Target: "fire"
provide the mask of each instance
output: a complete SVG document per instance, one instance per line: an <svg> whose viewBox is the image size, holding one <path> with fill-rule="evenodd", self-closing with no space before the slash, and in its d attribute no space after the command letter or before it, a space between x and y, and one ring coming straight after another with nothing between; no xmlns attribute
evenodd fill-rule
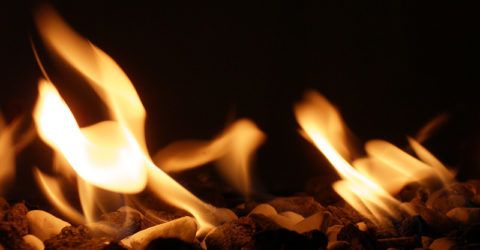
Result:
<svg viewBox="0 0 480 250"><path fill-rule="evenodd" d="M138 144L134 143L133 137L120 122L110 121L102 122L86 128L80 129L74 117L54 86L47 81L41 80L39 84L39 99L34 111L34 117L40 137L53 148L64 156L80 177L94 185L114 192L129 193L137 193L144 189L147 181L146 170L146 160Z"/></svg>
<svg viewBox="0 0 480 250"><path fill-rule="evenodd" d="M196 219L201 229L207 229L233 217L232 213L224 210L218 209L200 200L155 165L149 155L146 147L144 127L146 115L145 109L133 85L119 66L104 52L76 33L50 8L43 8L37 13L36 21L41 37L50 48L85 77L109 110L111 119L84 128L80 128L73 114L51 81L47 79L39 80L39 95L33 115L39 136L57 153L57 162L61 166L59 170L64 176L76 177L83 211L83 215L72 207L62 193L60 179L48 176L36 169L36 176L47 197L71 220L92 222L95 209L108 201L96 199L96 189L100 188L112 192L108 198L114 199L116 194L135 194L149 187L159 197L172 204L191 213ZM248 189L248 160L263 138L263 133L249 120L240 120L232 125L223 135L209 144L207 153L197 158L189 152L172 155L170 151L164 151L158 162L167 170L190 168L218 158L232 169L232 176L241 172L239 181L233 183L246 193Z"/></svg>
<svg viewBox="0 0 480 250"><path fill-rule="evenodd" d="M388 142L380 140L374 140L367 142L365 148L367 155L361 158L354 159L349 150L351 146L348 141L348 131L339 113L330 102L316 92L308 92L303 101L295 106L296 118L302 129L302 133L322 152L339 174L342 179L333 185L335 191L353 207L359 212L376 223L389 223L389 218L397 218L400 214L400 202L391 195L400 190L405 184L416 181L420 182L429 177L436 177L446 183L453 178L452 174L446 169L444 165L415 140L410 138L410 144L420 159L415 158Z"/></svg>
<svg viewBox="0 0 480 250"><path fill-rule="evenodd" d="M20 134L18 133L21 125L22 119L18 118L9 124L6 123L0 113L0 160L1 158L0 167L0 194L3 194L4 190L9 183L13 181L15 172L15 158L16 154L24 148L33 138L34 134L32 129Z"/></svg>
<svg viewBox="0 0 480 250"><path fill-rule="evenodd" d="M252 155L264 140L265 136L255 125L254 123L246 119L241 119L231 125L221 134L211 141L184 141L176 142L157 152L154 158L155 162L166 172L175 172L203 165L209 162L216 160L220 166L220 170L224 177L240 192L248 196L251 188L249 178L249 168Z"/></svg>

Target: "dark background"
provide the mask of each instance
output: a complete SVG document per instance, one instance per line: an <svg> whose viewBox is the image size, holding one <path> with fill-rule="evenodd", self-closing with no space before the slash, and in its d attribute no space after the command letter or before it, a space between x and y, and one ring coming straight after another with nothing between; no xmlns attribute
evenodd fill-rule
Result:
<svg viewBox="0 0 480 250"><path fill-rule="evenodd" d="M404 147L406 135L414 135L427 121L444 112L450 113L450 120L426 145L449 165L460 169L460 179L478 176L480 172L479 91L475 89L478 61L474 53L479 44L474 38L478 32L475 8L464 4L420 3L413 1L265 1L246 2L242 1L151 1L82 1L50 1L76 30L114 58L132 80L148 112L147 133L149 148L152 152L178 139L209 139L235 118L246 117L253 119L268 136L266 144L259 150L256 165L256 175L266 191L277 194L301 191L308 178L315 176L335 176L318 152L298 135L292 106L308 88L320 91L340 108L349 126L361 140L376 138L386 139ZM41 75L33 57L29 37L37 41L31 18L32 9L39 2L10 1L0 4L0 101L2 113L9 119L21 114L30 114L36 95L36 81ZM33 165L49 165L50 159L45 147L38 140L19 156L17 183L25 183ZM92 97L81 97L64 82L61 89L83 125L91 123L95 112L85 100L95 101ZM33 196L31 185L16 185L13 190L21 197Z"/></svg>

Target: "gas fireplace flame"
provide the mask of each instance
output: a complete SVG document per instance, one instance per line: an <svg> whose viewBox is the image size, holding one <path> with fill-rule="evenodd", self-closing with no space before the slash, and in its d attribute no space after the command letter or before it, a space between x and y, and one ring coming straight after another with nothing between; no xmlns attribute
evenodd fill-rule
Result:
<svg viewBox="0 0 480 250"><path fill-rule="evenodd" d="M9 184L13 181L15 173L15 158L18 152L19 152L31 141L34 136L34 130L30 128L27 132L19 133L22 119L18 118L8 124L6 123L1 114L0 115L0 182L0 195L2 195Z"/></svg>
<svg viewBox="0 0 480 250"><path fill-rule="evenodd" d="M15 153L13 147L13 132L16 126L7 126L4 121L0 115L0 159L2 159L0 166L0 194L2 194L4 190L2 189L6 188L6 183L11 180L14 174L15 166Z"/></svg>
<svg viewBox="0 0 480 250"><path fill-rule="evenodd" d="M148 187L159 197L173 205L190 212L196 219L201 229L207 229L232 218L232 213L212 206L200 200L155 165L150 157L146 148L144 127L146 115L145 109L133 85L119 66L104 52L72 30L58 15L52 8L44 7L36 14L36 23L41 36L47 46L85 77L109 110L111 119L87 127L81 128L67 105L51 81L47 79L39 80L39 96L35 107L33 116L39 135L55 152L59 161L61 174L68 176L76 176L82 206L83 214L72 207L62 193L60 181L55 177L48 176L36 168L35 172L38 180L48 198L71 220L91 222L96 205L101 205L103 200L96 200L95 188L100 188L110 191L114 194L135 194ZM208 150L213 152L207 156L194 160L190 152L173 155L164 150L158 163L165 165L165 169L170 170L190 168L218 158L235 171L241 171L241 180L234 184L244 191L248 189L247 162L253 152L259 144L263 135L250 120L241 120L232 124L225 134L211 143ZM186 155L188 159L183 159L178 155Z"/></svg>
<svg viewBox="0 0 480 250"><path fill-rule="evenodd" d="M373 140L366 143L365 149L367 153L365 157L354 159L349 150L351 146L348 141L347 129L339 113L329 101L316 92L308 92L304 100L295 106L295 115L304 135L321 151L339 174L342 179L333 185L334 190L346 201L360 213L378 224L389 223L391 218L399 217L401 210L400 202L391 196L409 182L422 182L428 177L435 177L445 183L450 181L453 177L444 165L415 140L409 139L411 145L419 159L415 158L388 142L380 140Z"/></svg>
<svg viewBox="0 0 480 250"><path fill-rule="evenodd" d="M242 119L235 122L227 128L221 134L211 141L182 141L176 142L157 152L154 158L155 162L166 172L176 172L200 166L212 161L217 161L220 169L220 173L240 192L246 196L250 195L251 187L249 169L252 156L258 147L262 144L265 139L265 135L257 127L254 123L246 119Z"/></svg>
<svg viewBox="0 0 480 250"><path fill-rule="evenodd" d="M143 190L147 184L146 159L142 151L126 128L120 122L110 121L101 122L86 128L80 129L73 115L54 86L45 80L40 80L39 85L39 98L34 111L34 117L40 137L53 148L64 156L75 171L80 177L94 185L114 192L127 193L137 193Z"/></svg>

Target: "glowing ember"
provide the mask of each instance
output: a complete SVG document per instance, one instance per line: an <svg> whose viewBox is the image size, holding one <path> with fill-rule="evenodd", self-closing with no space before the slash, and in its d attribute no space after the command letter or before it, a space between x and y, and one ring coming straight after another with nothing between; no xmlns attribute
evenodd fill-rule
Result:
<svg viewBox="0 0 480 250"><path fill-rule="evenodd" d="M146 113L140 99L128 77L109 56L69 28L52 9L44 8L37 13L36 22L42 38L57 54L87 78L91 86L104 102L111 116L111 120L101 122L85 128L80 128L69 108L50 81L43 79L39 81L39 96L34 112L34 119L41 138L55 150L62 175L72 176L71 166L78 178L77 182L83 211L83 215L69 205L62 193L60 179L50 177L36 170L36 176L49 199L66 215L72 220L91 222L96 208L114 198L116 193L138 193L148 185L154 193L166 201L191 213L196 219L203 230L235 217L231 212L218 209L205 203L196 197L161 170L152 161L145 146L144 127ZM235 123L225 133L210 144L207 150L210 154L195 158L189 152L181 154L188 158L180 158L176 155L163 154L160 161L166 169L179 168L190 168L218 158L233 170L230 175L240 175L240 179L234 183L242 192L248 192L248 159L261 141L263 134L249 120L242 120ZM97 199L96 186L113 192L107 199Z"/></svg>
<svg viewBox="0 0 480 250"><path fill-rule="evenodd" d="M391 195L406 184L415 181L422 181L428 177L438 177L446 183L452 179L450 172L432 155L415 140L410 139L411 145L422 161L415 158L386 141L374 140L366 143L367 156L354 160L350 153L346 128L339 113L325 98L314 92L309 92L301 103L295 106L295 114L305 136L323 153L339 174L342 179L334 184L335 191L360 213L377 223L389 223L389 217L399 217L400 202Z"/></svg>

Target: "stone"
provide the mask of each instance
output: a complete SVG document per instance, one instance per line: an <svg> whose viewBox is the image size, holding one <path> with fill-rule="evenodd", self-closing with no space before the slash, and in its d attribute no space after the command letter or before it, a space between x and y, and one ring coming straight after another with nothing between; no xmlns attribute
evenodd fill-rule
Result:
<svg viewBox="0 0 480 250"><path fill-rule="evenodd" d="M448 212L447 211L447 216L455 222L464 225L466 225L480 222L480 208L459 207L453 209Z"/></svg>
<svg viewBox="0 0 480 250"><path fill-rule="evenodd" d="M159 238L176 238L188 243L192 243L194 241L197 230L197 225L195 219L188 216L186 216L181 218L151 227L138 232L120 241L119 244L124 247L128 249L143 249L153 240Z"/></svg>
<svg viewBox="0 0 480 250"><path fill-rule="evenodd" d="M422 236L421 239L422 247L426 249L428 249L431 244L433 241L433 239L429 237L425 236Z"/></svg>
<svg viewBox="0 0 480 250"><path fill-rule="evenodd" d="M338 234L343 227L343 225L335 225L328 227L328 229L326 230L326 234L328 238L329 242L333 242L338 240L337 239Z"/></svg>
<svg viewBox="0 0 480 250"><path fill-rule="evenodd" d="M307 232L315 230L317 230L325 233L326 232L331 218L331 214L329 212L325 211L323 212L319 212L310 216L299 222L293 226L293 230L301 234Z"/></svg>
<svg viewBox="0 0 480 250"><path fill-rule="evenodd" d="M350 243L346 241L332 241L334 242L329 242L327 246L327 250L350 250L351 248Z"/></svg>
<svg viewBox="0 0 480 250"><path fill-rule="evenodd" d="M26 215L28 222L30 233L34 235L43 241L52 237L60 233L62 229L70 225L70 223L64 221L45 211L41 210L31 210Z"/></svg>
<svg viewBox="0 0 480 250"><path fill-rule="evenodd" d="M272 206L279 212L291 211L299 214L303 216L303 217L307 217L312 215L318 212L325 210L325 209L321 204L314 200L314 198L309 196L295 196L293 197L279 197L272 200L267 203Z"/></svg>
<svg viewBox="0 0 480 250"><path fill-rule="evenodd" d="M455 249L453 248L457 245L456 244L455 240L448 238L438 238L440 239L436 239L430 244L429 249L432 250L446 250Z"/></svg>
<svg viewBox="0 0 480 250"><path fill-rule="evenodd" d="M137 210L127 206L125 206L120 208L116 211L104 214L100 217L98 221L88 224L89 229L95 234L100 236L104 236L113 239L111 240L117 242L126 237L140 230L143 219L143 215Z"/></svg>
<svg viewBox="0 0 480 250"><path fill-rule="evenodd" d="M462 183L456 183L436 191L430 195L428 199L425 204L429 208L437 211L444 214L454 208L459 207L468 207L473 196L473 192L470 186L466 184Z"/></svg>
<svg viewBox="0 0 480 250"><path fill-rule="evenodd" d="M37 237L31 234L28 234L22 237L26 244L30 246L32 250L43 250L45 247L44 243Z"/></svg>

